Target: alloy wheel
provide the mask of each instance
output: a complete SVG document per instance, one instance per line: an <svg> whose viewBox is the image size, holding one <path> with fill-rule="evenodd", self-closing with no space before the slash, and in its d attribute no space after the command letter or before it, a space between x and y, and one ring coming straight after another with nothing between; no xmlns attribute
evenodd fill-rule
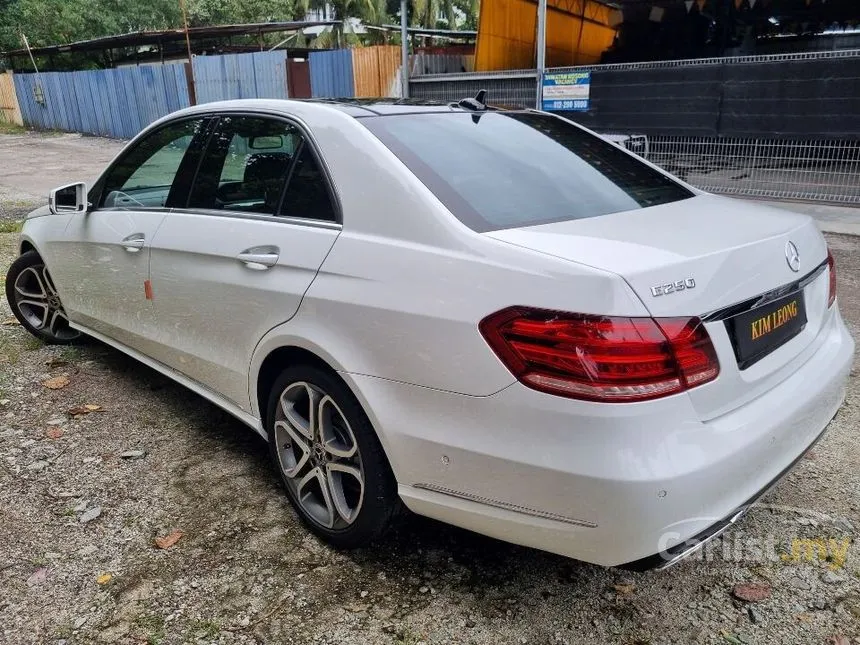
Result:
<svg viewBox="0 0 860 645"><path fill-rule="evenodd" d="M15 304L21 314L34 329L48 334L59 341L70 341L80 336L80 332L70 327L68 318L64 310L58 293L44 263L25 267L17 277L14 284L14 296Z"/></svg>
<svg viewBox="0 0 860 645"><path fill-rule="evenodd" d="M331 530L345 529L355 521L361 509L364 495L365 477L357 442L350 424L333 398L321 388L309 382L300 381L289 384L280 395L275 414L274 432L279 465L296 502L307 515L322 527Z"/></svg>

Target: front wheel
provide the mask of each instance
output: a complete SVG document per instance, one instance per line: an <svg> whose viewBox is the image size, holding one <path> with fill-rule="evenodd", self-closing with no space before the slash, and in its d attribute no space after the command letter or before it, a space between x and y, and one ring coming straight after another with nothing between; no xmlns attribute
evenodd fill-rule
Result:
<svg viewBox="0 0 860 645"><path fill-rule="evenodd" d="M83 334L69 326L69 321L51 277L41 257L32 249L24 253L13 262L7 273L5 287L7 300L15 316L25 329L38 338L48 344L68 344L79 340Z"/></svg>
<svg viewBox="0 0 860 645"><path fill-rule="evenodd" d="M289 498L304 523L319 537L337 547L354 548L367 545L385 532L400 506L394 477L375 432L358 402L346 386L335 374L312 365L298 365L286 369L273 385L268 407L267 424L272 458L285 484Z"/></svg>

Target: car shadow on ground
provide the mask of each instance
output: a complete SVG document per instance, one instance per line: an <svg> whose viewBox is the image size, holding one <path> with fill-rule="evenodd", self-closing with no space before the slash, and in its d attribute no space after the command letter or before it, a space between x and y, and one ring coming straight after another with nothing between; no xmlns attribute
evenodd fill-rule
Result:
<svg viewBox="0 0 860 645"><path fill-rule="evenodd" d="M191 444L199 447L197 454L175 455L181 463L173 466L171 476L177 488L202 503L217 496L224 483L214 469L207 471L200 469L200 455L208 460L217 454L220 462L234 462L227 477L240 473L243 481L239 491L227 483L221 502L221 513L241 515L251 497L259 504L275 504L280 508L283 521L305 541L309 533L291 508L277 473L270 461L266 442L248 427L210 402L150 368L118 351L99 343L92 343L87 352L115 377L126 380L131 390L155 392L165 415L175 420L175 432L187 433ZM393 575L402 575L406 563L421 576L443 562L468 568L471 574L460 579L464 586L508 584L522 572L566 582L583 582L602 568L511 544L416 515L407 511L396 521L392 530L376 544L371 547L350 552L348 557L360 566Z"/></svg>

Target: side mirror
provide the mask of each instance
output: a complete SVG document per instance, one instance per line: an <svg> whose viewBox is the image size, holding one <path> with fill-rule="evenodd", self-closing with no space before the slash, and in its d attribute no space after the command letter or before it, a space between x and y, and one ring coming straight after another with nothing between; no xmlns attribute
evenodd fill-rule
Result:
<svg viewBox="0 0 860 645"><path fill-rule="evenodd" d="M85 183L79 182L80 183L71 184L54 189L49 193L49 208L52 214L83 212L87 211L87 187Z"/></svg>

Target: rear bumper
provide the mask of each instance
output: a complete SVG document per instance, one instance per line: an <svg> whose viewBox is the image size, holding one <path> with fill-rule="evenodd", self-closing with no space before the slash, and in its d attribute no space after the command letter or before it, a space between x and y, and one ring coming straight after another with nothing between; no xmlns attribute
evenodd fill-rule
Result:
<svg viewBox="0 0 860 645"><path fill-rule="evenodd" d="M687 395L625 405L596 404L546 395L516 384L490 397L469 397L362 376L344 375L368 410L394 468L403 501L415 512L497 538L602 565L647 567L666 563L661 553L685 552L690 537L709 537L788 470L821 434L841 404L855 345L837 314L822 333L819 347L803 367L765 394L722 416L702 423Z"/></svg>
<svg viewBox="0 0 860 645"><path fill-rule="evenodd" d="M751 509L753 505L773 487L799 463L821 438L826 430L826 426L815 440L790 464L772 481L763 489L727 517L717 522L698 534L670 547L663 551L641 559L617 566L623 569L640 572L655 569L666 569L701 549L706 543L717 538L734 525Z"/></svg>

